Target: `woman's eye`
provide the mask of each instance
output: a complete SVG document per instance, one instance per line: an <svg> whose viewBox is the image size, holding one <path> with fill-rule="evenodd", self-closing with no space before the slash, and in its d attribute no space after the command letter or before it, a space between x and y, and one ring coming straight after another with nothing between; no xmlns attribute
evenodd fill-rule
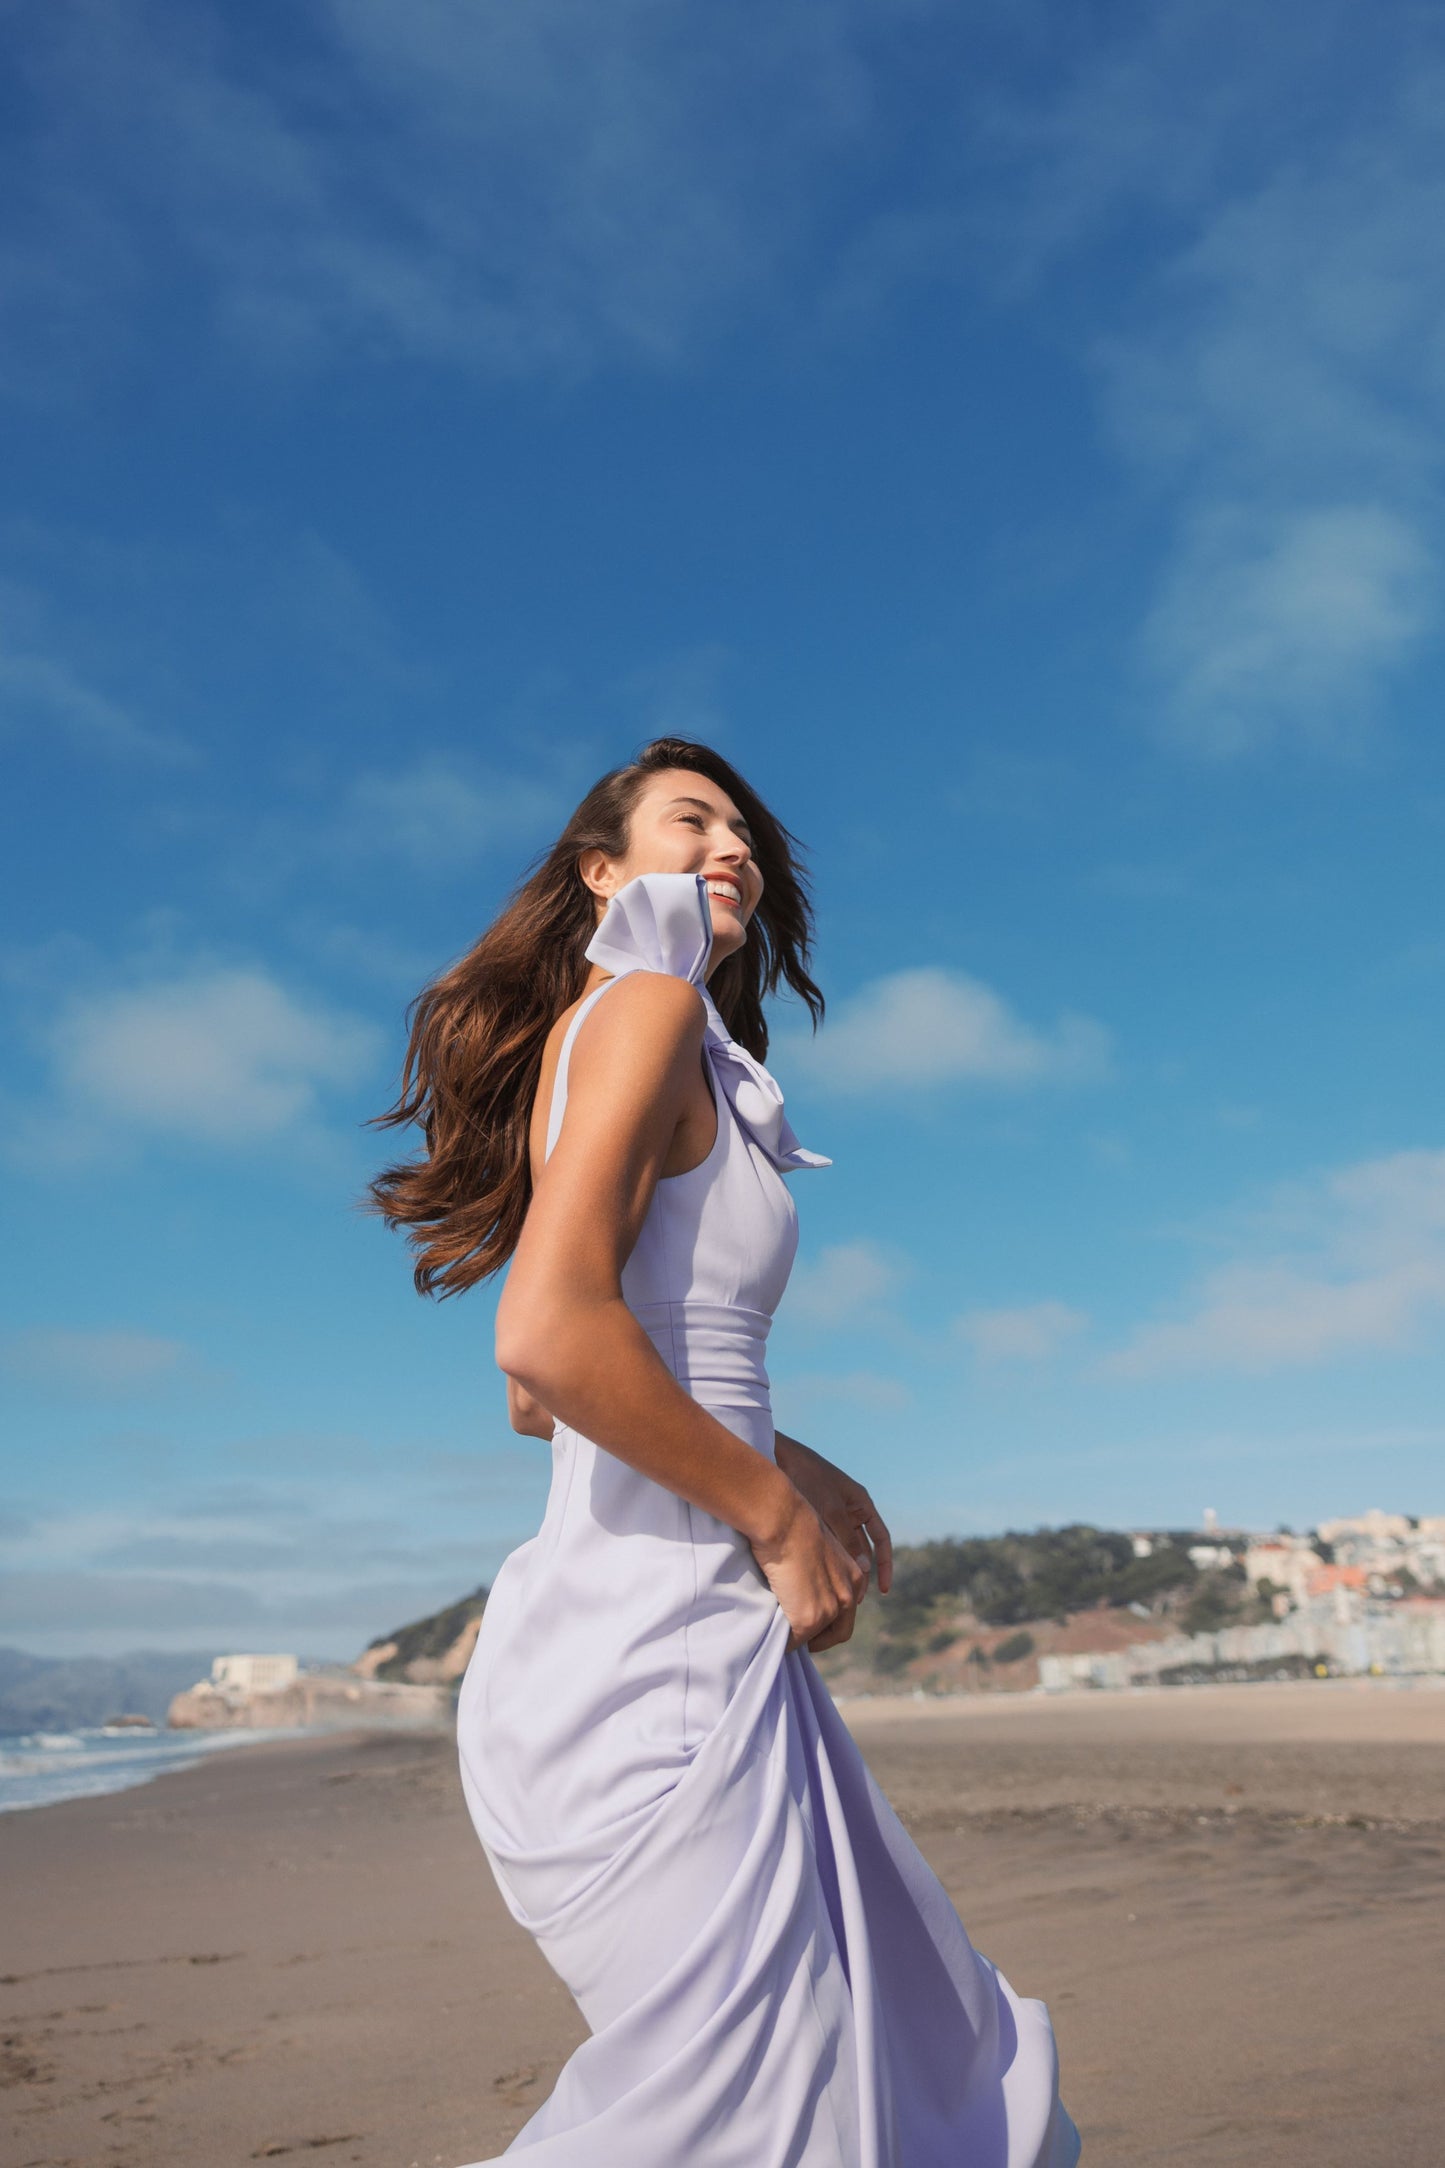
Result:
<svg viewBox="0 0 1445 2168"><path fill-rule="evenodd" d="M701 828L705 825L701 816L694 814L690 814L679 817L683 820Z"/></svg>

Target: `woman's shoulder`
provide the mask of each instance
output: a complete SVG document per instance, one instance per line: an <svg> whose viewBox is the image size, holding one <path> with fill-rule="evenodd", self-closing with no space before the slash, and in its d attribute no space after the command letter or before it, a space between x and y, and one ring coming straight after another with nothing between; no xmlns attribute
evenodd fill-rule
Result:
<svg viewBox="0 0 1445 2168"><path fill-rule="evenodd" d="M594 1049L681 1045L690 1040L701 1040L706 1026L706 1004L699 988L679 975L640 967L616 979L605 979L584 994L571 1013L573 1022L582 1009L587 1011L577 1028L571 1055L575 1058L585 1042ZM564 1040L571 1023L563 1027Z"/></svg>
<svg viewBox="0 0 1445 2168"><path fill-rule="evenodd" d="M614 1089L625 1071L666 1072L681 1051L696 1052L705 1037L706 1005L699 989L682 977L639 967L617 978L605 977L579 995L553 1022L544 1044L533 1111L532 1138L534 1162L543 1159L542 1110L551 1106L559 1070L566 1061L564 1085L570 1096L575 1085L585 1090L595 1073Z"/></svg>

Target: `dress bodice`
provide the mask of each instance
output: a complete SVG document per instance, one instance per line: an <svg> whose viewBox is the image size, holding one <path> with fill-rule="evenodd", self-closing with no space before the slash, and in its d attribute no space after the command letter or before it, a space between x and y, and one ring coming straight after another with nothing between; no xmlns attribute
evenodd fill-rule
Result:
<svg viewBox="0 0 1445 2168"><path fill-rule="evenodd" d="M785 1115L781 1091L767 1069L732 1039L704 984L712 943L711 914L704 877L689 874L643 874L614 896L585 954L613 974L582 1001L564 1037L556 1068L546 1146L549 1157L564 1124L570 1052L585 1018L612 985L636 970L665 971L697 986L708 1012L703 1051L718 1122L712 1148L699 1166L658 1181L635 1246L622 1272L622 1293L675 1373L694 1390L722 1385L767 1389L761 1351L797 1252L798 1220L783 1172L831 1162L799 1145Z"/></svg>

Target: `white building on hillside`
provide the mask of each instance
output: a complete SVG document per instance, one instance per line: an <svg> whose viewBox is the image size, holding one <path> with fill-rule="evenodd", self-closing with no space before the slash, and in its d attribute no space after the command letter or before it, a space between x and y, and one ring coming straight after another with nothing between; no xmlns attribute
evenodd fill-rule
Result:
<svg viewBox="0 0 1445 2168"><path fill-rule="evenodd" d="M233 1654L217 1657L212 1664L209 1685L218 1691L244 1694L282 1692L295 1683L299 1673L299 1660L294 1654Z"/></svg>
<svg viewBox="0 0 1445 2168"><path fill-rule="evenodd" d="M1322 1540L1337 1549L1342 1542L1359 1540L1379 1546L1404 1543L1412 1533L1412 1524L1408 1516L1387 1513L1378 1508L1374 1508L1359 1516L1339 1518L1320 1524L1317 1532Z"/></svg>

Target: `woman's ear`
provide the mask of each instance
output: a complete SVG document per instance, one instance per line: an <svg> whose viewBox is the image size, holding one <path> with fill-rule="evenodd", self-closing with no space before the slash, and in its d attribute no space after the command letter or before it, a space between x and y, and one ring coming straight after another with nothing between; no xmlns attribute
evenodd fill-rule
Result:
<svg viewBox="0 0 1445 2168"><path fill-rule="evenodd" d="M590 847L579 854L577 865L580 877L591 892L605 902L614 894L618 885L612 862L600 848Z"/></svg>

